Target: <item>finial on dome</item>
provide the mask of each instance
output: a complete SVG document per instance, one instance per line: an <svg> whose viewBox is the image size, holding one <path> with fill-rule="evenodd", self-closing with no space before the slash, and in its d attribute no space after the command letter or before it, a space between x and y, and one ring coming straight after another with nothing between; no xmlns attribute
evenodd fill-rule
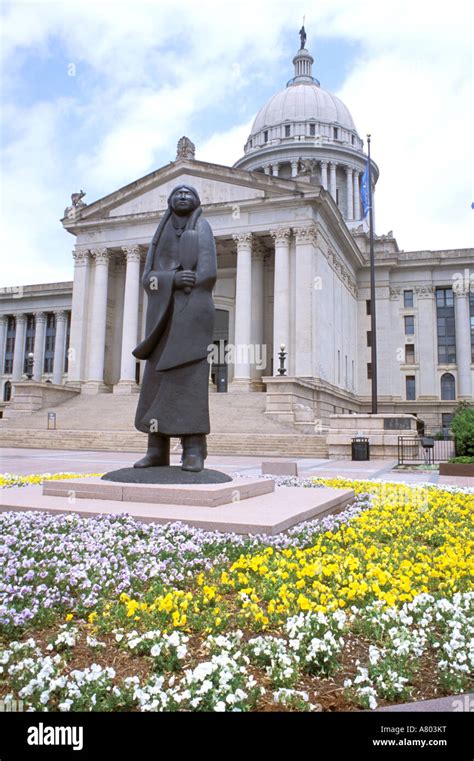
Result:
<svg viewBox="0 0 474 761"><path fill-rule="evenodd" d="M300 38L300 48L295 56L294 55L293 62L295 71L294 78L287 83L287 86L295 84L308 83L319 85L319 81L312 76L312 65L315 61L305 46L307 37L304 25L304 16L303 18L303 24L299 32Z"/></svg>

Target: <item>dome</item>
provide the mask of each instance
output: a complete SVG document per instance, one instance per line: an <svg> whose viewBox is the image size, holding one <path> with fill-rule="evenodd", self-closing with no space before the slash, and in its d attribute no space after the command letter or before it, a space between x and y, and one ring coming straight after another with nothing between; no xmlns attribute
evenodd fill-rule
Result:
<svg viewBox="0 0 474 761"><path fill-rule="evenodd" d="M347 222L357 223L361 220L360 187L367 162L363 144L348 108L337 96L324 89L312 74L314 59L306 47L306 33L303 25L300 31L300 47L293 58L294 74L285 87L270 98L257 113L244 148L244 154L234 163L234 167L253 172L259 172L286 180L297 179L322 187L329 192ZM371 161L373 183L378 180L378 167Z"/></svg>
<svg viewBox="0 0 474 761"><path fill-rule="evenodd" d="M313 122L338 125L351 132L356 132L356 128L350 113L344 103L337 97L314 83L296 82L291 84L273 96L259 111L255 119L250 133L251 137L263 130L285 122Z"/></svg>

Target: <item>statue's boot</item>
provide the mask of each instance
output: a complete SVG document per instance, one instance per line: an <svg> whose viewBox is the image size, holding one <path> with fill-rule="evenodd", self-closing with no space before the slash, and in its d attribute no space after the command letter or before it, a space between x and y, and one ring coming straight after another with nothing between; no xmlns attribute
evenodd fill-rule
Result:
<svg viewBox="0 0 474 761"><path fill-rule="evenodd" d="M148 446L146 455L134 464L134 468L141 468L163 466L170 466L170 438L157 433L148 434Z"/></svg>
<svg viewBox="0 0 474 761"><path fill-rule="evenodd" d="M203 434L199 434L195 435L187 435L182 437L183 454L182 459L182 470L194 472L201 472L204 468L204 462L207 456L207 451L206 436Z"/></svg>

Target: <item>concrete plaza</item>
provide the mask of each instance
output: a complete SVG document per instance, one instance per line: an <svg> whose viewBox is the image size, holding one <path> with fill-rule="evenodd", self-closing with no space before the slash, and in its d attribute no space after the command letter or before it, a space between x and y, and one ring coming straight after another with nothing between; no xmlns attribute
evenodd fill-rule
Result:
<svg viewBox="0 0 474 761"><path fill-rule="evenodd" d="M206 461L206 467L222 471L231 475L257 476L261 474L261 462L273 459L280 462L287 460L297 463L299 477L337 477L403 481L413 483L438 482L439 477L437 472L410 472L393 470L397 461L377 460L354 462L347 460L337 460L302 458L272 458L268 457L211 455ZM53 450L14 448L1 448L0 453L0 473L24 475L35 473L56 473L60 472L79 473L103 473L111 470L132 466L138 457L137 453L80 451L68 450ZM172 455L171 465L179 465L179 455Z"/></svg>

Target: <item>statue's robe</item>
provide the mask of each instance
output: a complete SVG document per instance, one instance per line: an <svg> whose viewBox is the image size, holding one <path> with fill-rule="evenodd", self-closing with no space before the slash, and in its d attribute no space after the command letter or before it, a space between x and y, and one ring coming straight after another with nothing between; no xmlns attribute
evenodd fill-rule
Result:
<svg viewBox="0 0 474 761"><path fill-rule="evenodd" d="M187 218L186 229L195 229L198 234L198 257L195 269L196 281L189 294L174 287L175 273L180 269L179 248L180 235L173 225L173 214L168 211L158 227L148 252L142 283L148 297L145 337L133 352L135 357L147 360L135 420L135 427L144 433L156 432L170 436L205 434L210 432L208 397L209 370L208 347L212 344L215 314L212 292L217 276L216 249L210 225L201 215L201 210L197 209Z"/></svg>

